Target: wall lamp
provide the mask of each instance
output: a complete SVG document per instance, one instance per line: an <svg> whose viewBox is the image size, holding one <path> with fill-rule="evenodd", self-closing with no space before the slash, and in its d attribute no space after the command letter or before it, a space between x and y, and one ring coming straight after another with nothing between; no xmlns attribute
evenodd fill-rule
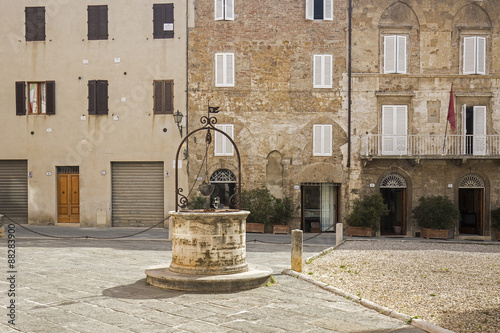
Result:
<svg viewBox="0 0 500 333"><path fill-rule="evenodd" d="M181 124L183 118L183 114L177 110L176 113L173 114L174 122L176 123L180 133L181 139L182 137L182 132L183 126Z"/></svg>

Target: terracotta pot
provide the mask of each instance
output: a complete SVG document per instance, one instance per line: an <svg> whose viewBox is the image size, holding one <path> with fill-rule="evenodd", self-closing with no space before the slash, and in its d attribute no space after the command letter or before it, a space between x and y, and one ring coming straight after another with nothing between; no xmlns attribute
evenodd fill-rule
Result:
<svg viewBox="0 0 500 333"><path fill-rule="evenodd" d="M423 238L430 239L428 238L439 239L445 239L445 240L449 239L449 230L445 229L445 230L432 229L422 228L421 237Z"/></svg>
<svg viewBox="0 0 500 333"><path fill-rule="evenodd" d="M353 227L349 226L348 228L347 226L347 234L350 236L357 236L368 237L372 237L373 233L373 229L371 228Z"/></svg>
<svg viewBox="0 0 500 333"><path fill-rule="evenodd" d="M289 232L289 226L287 225L273 225L273 234L288 234Z"/></svg>
<svg viewBox="0 0 500 333"><path fill-rule="evenodd" d="M260 233L264 233L265 229L265 224L261 223L246 223L246 232Z"/></svg>

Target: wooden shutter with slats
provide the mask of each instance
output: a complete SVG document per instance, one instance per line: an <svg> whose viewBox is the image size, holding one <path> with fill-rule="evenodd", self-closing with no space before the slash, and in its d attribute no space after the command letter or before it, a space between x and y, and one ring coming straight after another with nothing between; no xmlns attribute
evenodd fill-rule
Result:
<svg viewBox="0 0 500 333"><path fill-rule="evenodd" d="M108 113L108 81L106 80L98 80L97 82L96 93L97 100L96 105L97 107L96 114L101 115L107 115Z"/></svg>
<svg viewBox="0 0 500 333"><path fill-rule="evenodd" d="M56 107L55 106L55 81L47 81L46 83L45 81L46 99L46 114L49 115L54 115Z"/></svg>
<svg viewBox="0 0 500 333"><path fill-rule="evenodd" d="M26 41L45 41L45 7L26 7L25 12L26 25L25 23L26 31L26 36L25 34Z"/></svg>
<svg viewBox="0 0 500 333"><path fill-rule="evenodd" d="M333 0L324 0L324 20L333 20Z"/></svg>
<svg viewBox="0 0 500 333"><path fill-rule="evenodd" d="M165 80L163 81L154 81L154 114L169 114L173 113L173 80Z"/></svg>
<svg viewBox="0 0 500 333"><path fill-rule="evenodd" d="M96 115L97 113L97 107L96 103L97 99L96 93L97 81L93 80L88 82L88 111L89 115Z"/></svg>
<svg viewBox="0 0 500 333"><path fill-rule="evenodd" d="M15 85L16 107L16 115L26 115L26 82L22 81L20 82L16 82Z"/></svg>
<svg viewBox="0 0 500 333"><path fill-rule="evenodd" d="M156 39L174 38L174 31L173 27L174 23L174 4L153 4L153 37Z"/></svg>
<svg viewBox="0 0 500 333"><path fill-rule="evenodd" d="M463 73L466 74L475 74L476 70L475 71L476 55L476 38L474 37L466 37L464 38L463 49Z"/></svg>

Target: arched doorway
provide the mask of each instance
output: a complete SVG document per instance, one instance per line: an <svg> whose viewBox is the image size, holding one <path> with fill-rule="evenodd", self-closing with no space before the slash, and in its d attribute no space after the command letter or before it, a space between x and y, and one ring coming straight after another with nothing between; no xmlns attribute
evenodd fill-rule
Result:
<svg viewBox="0 0 500 333"><path fill-rule="evenodd" d="M390 173L383 178L380 183L380 192L389 210L389 214L386 216L381 218L380 225L380 231L382 235L401 235L406 233L406 190L407 186L406 181L400 174L394 173Z"/></svg>
<svg viewBox="0 0 500 333"><path fill-rule="evenodd" d="M230 204L230 197L234 194L236 183L236 178L233 172L227 169L217 169L210 177L210 183L216 186L210 198L211 207L218 209L231 209L235 207Z"/></svg>
<svg viewBox="0 0 500 333"><path fill-rule="evenodd" d="M459 208L461 216L459 231L462 234L483 235L483 216L484 194L484 190L485 186L484 181L478 174L468 174L461 179L459 186Z"/></svg>

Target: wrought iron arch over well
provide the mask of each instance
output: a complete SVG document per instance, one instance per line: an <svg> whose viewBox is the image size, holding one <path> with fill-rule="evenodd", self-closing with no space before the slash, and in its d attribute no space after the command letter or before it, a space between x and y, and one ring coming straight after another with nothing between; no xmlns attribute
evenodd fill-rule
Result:
<svg viewBox="0 0 500 333"><path fill-rule="evenodd" d="M405 179L400 174L394 173L390 173L383 178L380 184L380 188L406 188L407 186Z"/></svg>
<svg viewBox="0 0 500 333"><path fill-rule="evenodd" d="M179 145L176 155L175 161L179 161L179 154L184 143L194 134L201 131L206 131L205 141L206 141L205 163L207 163L208 155L208 149L212 141L212 136L211 131L218 132L227 138L231 143L237 155L238 167L238 180L235 187L235 193L230 199L231 204L237 209L240 210L241 194L241 160L239 151L233 139L225 132L215 127L217 123L217 118L210 115L218 112L219 107L212 107L208 106L208 111L207 116L202 116L200 119L202 126L186 135ZM188 204L188 197L191 191L187 195L181 194L184 190L178 186L178 163L175 163L175 180L176 194L175 211L178 212L180 208L187 208ZM201 167L203 169L203 162ZM190 189L194 188L194 186Z"/></svg>
<svg viewBox="0 0 500 333"><path fill-rule="evenodd" d="M478 189L486 187L485 186L484 181L480 175L474 174L470 173L472 174L468 174L461 179L459 186L459 188L474 188Z"/></svg>

